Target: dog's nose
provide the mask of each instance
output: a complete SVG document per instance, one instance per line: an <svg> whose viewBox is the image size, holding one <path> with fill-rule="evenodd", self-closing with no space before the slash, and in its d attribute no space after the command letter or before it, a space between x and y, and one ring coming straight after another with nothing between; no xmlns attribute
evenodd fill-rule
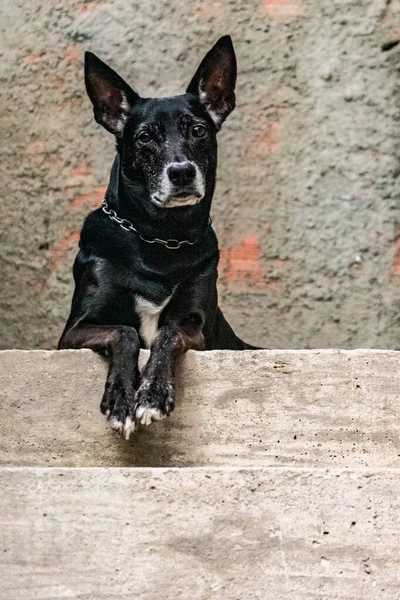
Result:
<svg viewBox="0 0 400 600"><path fill-rule="evenodd" d="M188 185L193 182L196 175L196 170L193 164L189 162L184 162L180 163L176 163L172 164L168 167L167 172L169 178L175 185L183 187Z"/></svg>

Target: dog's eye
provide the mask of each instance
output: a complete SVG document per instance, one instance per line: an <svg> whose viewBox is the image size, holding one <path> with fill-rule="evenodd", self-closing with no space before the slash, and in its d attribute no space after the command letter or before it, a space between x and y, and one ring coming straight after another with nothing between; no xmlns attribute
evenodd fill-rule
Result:
<svg viewBox="0 0 400 600"><path fill-rule="evenodd" d="M204 137L207 132L207 130L205 126L200 124L196 124L192 129L192 133L194 137Z"/></svg>
<svg viewBox="0 0 400 600"><path fill-rule="evenodd" d="M146 131L142 131L142 132L138 134L137 138L140 142L145 144L151 141L152 138L151 137L150 133Z"/></svg>

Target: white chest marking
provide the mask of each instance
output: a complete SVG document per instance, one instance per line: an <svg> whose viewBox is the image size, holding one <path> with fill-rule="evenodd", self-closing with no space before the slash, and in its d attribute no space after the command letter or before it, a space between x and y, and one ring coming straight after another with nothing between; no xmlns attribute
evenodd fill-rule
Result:
<svg viewBox="0 0 400 600"><path fill-rule="evenodd" d="M172 296L167 297L162 303L158 305L151 302L139 295L135 295L136 305L136 311L140 319L140 334L147 347L150 347L157 333L159 317L162 311L168 303Z"/></svg>

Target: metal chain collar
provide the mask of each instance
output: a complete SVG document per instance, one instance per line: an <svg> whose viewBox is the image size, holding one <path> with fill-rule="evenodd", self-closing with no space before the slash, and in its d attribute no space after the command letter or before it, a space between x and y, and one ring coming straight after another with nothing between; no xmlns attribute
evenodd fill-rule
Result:
<svg viewBox="0 0 400 600"><path fill-rule="evenodd" d="M173 250L179 249L183 245L188 244L186 245L192 246L197 243L199 238L193 241L187 240L183 240L181 241L174 239L163 240L158 238L148 239L142 236L134 226L126 219L120 218L114 210L109 208L109 207L107 202L105 198L102 203L101 207L105 214L109 216L111 220L112 220L119 224L124 230L128 231L132 231L138 235L141 240L147 243L152 244L157 243L163 245L168 249ZM209 225L211 225L212 221L210 216L209 221Z"/></svg>

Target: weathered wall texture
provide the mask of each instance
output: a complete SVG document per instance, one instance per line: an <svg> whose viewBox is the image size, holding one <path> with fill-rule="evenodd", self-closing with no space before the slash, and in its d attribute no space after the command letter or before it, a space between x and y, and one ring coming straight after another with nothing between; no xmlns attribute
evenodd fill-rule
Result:
<svg viewBox="0 0 400 600"><path fill-rule="evenodd" d="M238 106L220 134L220 169L213 214L221 246L220 292L222 305L237 331L249 341L275 347L367 346L396 348L400 346L400 234L399 223L400 125L399 46L383 54L381 44L400 36L400 2L396 0L236 0L215 2L196 0L97 1L61 0L51 3L18 1L1 3L0 124L2 138L1 181L1 347L54 347L67 315L72 291L71 269L83 217L102 200L114 151L112 137L93 122L91 107L83 89L82 52L88 48L115 67L142 95L167 95L182 91L204 53L221 34L232 33L239 63Z"/></svg>

